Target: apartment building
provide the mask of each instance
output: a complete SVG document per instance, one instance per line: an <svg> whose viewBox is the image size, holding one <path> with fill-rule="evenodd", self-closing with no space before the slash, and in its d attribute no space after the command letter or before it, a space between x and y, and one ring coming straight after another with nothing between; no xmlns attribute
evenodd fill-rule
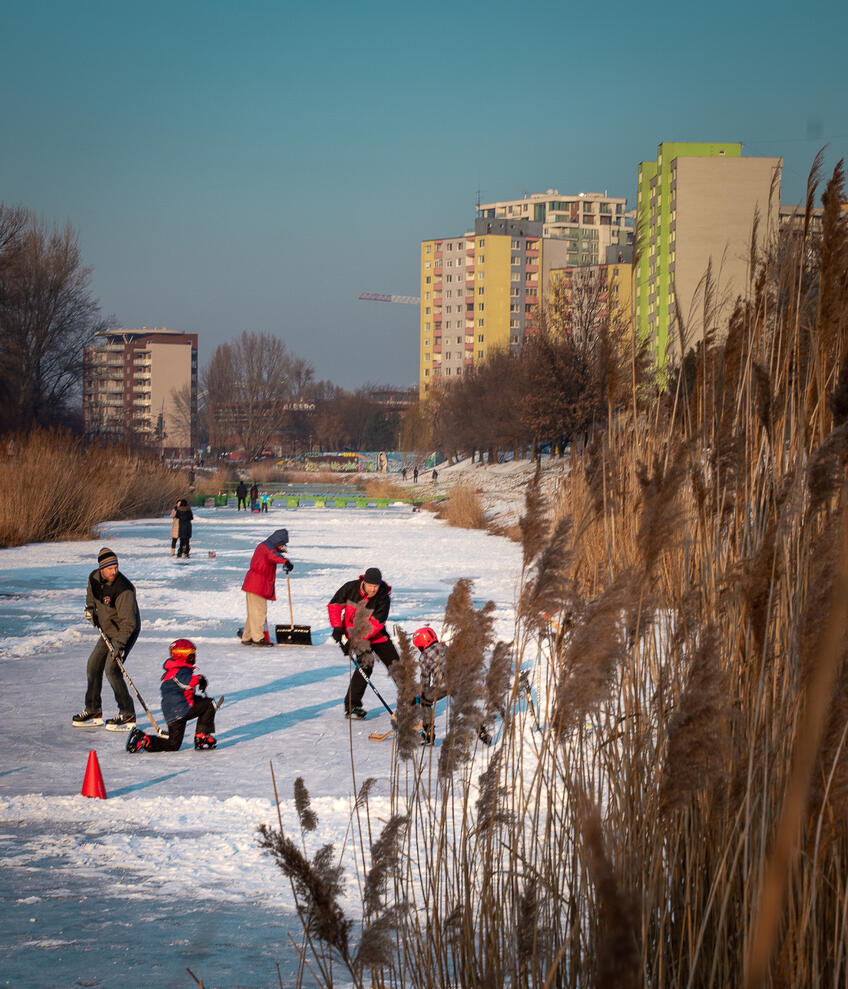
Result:
<svg viewBox="0 0 848 989"><path fill-rule="evenodd" d="M188 456L194 452L197 409L197 335L165 329L126 329L120 328L99 334L94 344L84 350L83 416L86 435L104 435L123 440L141 442L156 448L165 456Z"/></svg>
<svg viewBox="0 0 848 989"><path fill-rule="evenodd" d="M510 200L477 205L477 219L501 219L542 223L541 236L545 239L564 240L567 245L567 262L568 266L603 264L608 248L632 246L634 213L627 213L626 198L611 197L604 193L581 193L564 197L556 190L548 190L544 193L535 193L518 200Z"/></svg>
<svg viewBox="0 0 848 989"><path fill-rule="evenodd" d="M543 239L541 222L478 217L473 232L421 242L419 396L425 398L436 385L447 385L465 375L494 348L520 348L526 336L538 330L542 286L547 285L550 268L563 265L568 254L565 241Z"/></svg>
<svg viewBox="0 0 848 989"><path fill-rule="evenodd" d="M636 318L638 327L651 341L656 367L681 359L677 315L685 328L686 351L704 337L705 325L720 332L725 326L736 297L747 290L754 219L758 214L758 241L761 248L777 229L782 158L742 157L742 144L665 142L658 146L657 161L639 163L638 174L637 211L638 262L636 273ZM709 268L711 289L705 296L705 277Z"/></svg>

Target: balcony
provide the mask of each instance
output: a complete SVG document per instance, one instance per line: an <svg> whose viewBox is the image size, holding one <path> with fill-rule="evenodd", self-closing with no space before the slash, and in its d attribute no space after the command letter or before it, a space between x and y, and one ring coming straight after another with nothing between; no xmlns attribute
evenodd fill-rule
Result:
<svg viewBox="0 0 848 989"><path fill-rule="evenodd" d="M539 270L539 264L526 264L525 267L525 273L537 273Z"/></svg>

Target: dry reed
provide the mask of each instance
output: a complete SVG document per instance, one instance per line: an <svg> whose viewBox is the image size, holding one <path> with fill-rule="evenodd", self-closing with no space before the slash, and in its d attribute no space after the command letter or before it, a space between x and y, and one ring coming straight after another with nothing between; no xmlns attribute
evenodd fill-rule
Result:
<svg viewBox="0 0 848 989"><path fill-rule="evenodd" d="M810 217L819 180L818 160L810 175L804 228L774 234L766 250L751 252L750 294L732 313L724 340L716 319L721 289L710 273L703 287L705 315L712 321L692 378L651 401L640 387L634 359L632 404L614 409L601 437L573 455L572 470L545 528L538 525L544 507L531 484L523 529L523 593L515 625L513 677L496 750L490 757L456 743L436 761L432 750L396 763L391 783L392 805L408 819L393 864L394 902L403 913L388 960L370 971L372 985L432 988L453 984L469 986L761 986L788 989L848 984L848 648L848 551L842 544L848 518L848 383L848 219L838 207L844 191L841 162L827 186L823 240L813 238ZM483 656L491 647L473 642L471 588L461 585L452 597L447 623L469 657L466 727L486 703ZM516 676L522 666L534 691L538 731Z"/></svg>
<svg viewBox="0 0 848 989"><path fill-rule="evenodd" d="M188 491L187 473L172 471L154 458L147 458L116 447L87 446L80 440L61 432L37 430L30 433L7 438L0 461L0 481L4 494L0 516L0 546L10 546L33 542L92 538L98 524L106 520L163 515Z"/></svg>

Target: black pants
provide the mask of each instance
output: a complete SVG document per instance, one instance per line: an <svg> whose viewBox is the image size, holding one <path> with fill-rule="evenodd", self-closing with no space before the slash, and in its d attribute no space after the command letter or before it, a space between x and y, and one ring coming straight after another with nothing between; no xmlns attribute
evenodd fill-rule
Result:
<svg viewBox="0 0 848 989"><path fill-rule="evenodd" d="M349 711L361 704L367 683L359 670L355 670L351 678L348 690L344 701L345 711ZM390 638L384 641L370 644L371 651L382 661L391 675L391 665L400 658ZM373 660L372 656L367 656L360 661L360 665L370 678L373 667Z"/></svg>
<svg viewBox="0 0 848 989"><path fill-rule="evenodd" d="M243 508L247 511L247 506L246 497L238 496L237 509L239 512Z"/></svg>
<svg viewBox="0 0 848 989"><path fill-rule="evenodd" d="M101 692L104 672L113 690L120 714L132 716L135 712L134 705L123 677L103 638L98 636L98 640L87 662L87 686L85 698L85 707L88 712L102 712ZM129 653L138 635L137 630L130 638L125 648L125 655Z"/></svg>
<svg viewBox="0 0 848 989"><path fill-rule="evenodd" d="M189 557L190 543L190 537L180 537L179 548L176 554L178 558L184 556L188 558Z"/></svg>
<svg viewBox="0 0 848 989"><path fill-rule="evenodd" d="M195 733L210 734L214 733L215 727L215 702L208 698L196 696L192 710L187 716L168 723L168 738L162 738L157 735L150 735L150 745L148 751L154 752L165 751L176 751L180 749L188 721L198 718Z"/></svg>
<svg viewBox="0 0 848 989"><path fill-rule="evenodd" d="M176 549L178 541L178 537L172 537L171 542L171 546L172 554L175 549Z"/></svg>

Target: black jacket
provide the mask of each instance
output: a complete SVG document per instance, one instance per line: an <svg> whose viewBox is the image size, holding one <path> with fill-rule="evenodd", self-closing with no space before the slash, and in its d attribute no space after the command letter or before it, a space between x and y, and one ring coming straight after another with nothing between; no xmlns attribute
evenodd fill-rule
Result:
<svg viewBox="0 0 848 989"><path fill-rule="evenodd" d="M176 515L178 522L180 539L186 540L191 538L192 533L192 524L193 514L190 507L186 506L176 508Z"/></svg>
<svg viewBox="0 0 848 989"><path fill-rule="evenodd" d="M102 580L101 572L98 568L90 574L86 594L86 605L95 609L99 626L116 647L124 647L138 635L141 623L134 585L119 571L111 585Z"/></svg>

